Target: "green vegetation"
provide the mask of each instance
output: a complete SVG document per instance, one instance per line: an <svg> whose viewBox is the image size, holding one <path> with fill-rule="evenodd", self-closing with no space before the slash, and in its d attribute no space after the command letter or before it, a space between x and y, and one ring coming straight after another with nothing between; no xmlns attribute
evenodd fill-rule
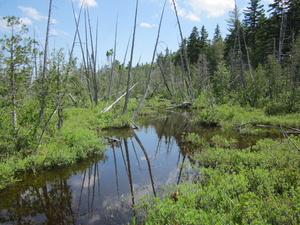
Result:
<svg viewBox="0 0 300 225"><path fill-rule="evenodd" d="M283 114L274 116L267 113L265 108L259 109L251 107L243 107L236 105L221 105L211 104L207 97L200 96L193 104L195 115L191 122L198 124L220 126L226 131L223 136L217 135L207 140L194 133L184 133L182 137L186 143L191 143L194 151L190 152L189 158L193 172L185 174L183 183L164 187L161 194L153 199L147 195L143 196L135 207L142 224L298 224L300 220L299 206L300 196L300 185L299 181L300 167L300 140L299 135L281 139L282 140L260 139L255 145L242 149L237 148L235 139L230 138L225 134L232 130L237 130L243 135L260 135L265 131L259 127L273 127L278 132L282 132L291 127L299 128L300 113ZM176 192L179 198L170 197Z"/></svg>
<svg viewBox="0 0 300 225"><path fill-rule="evenodd" d="M44 142L38 146L29 145L25 146L19 151L10 151L2 152L0 166L0 188L3 188L9 184L16 181L22 177L23 172L35 172L38 170L77 162L80 159L85 158L94 154L101 154L105 148L103 139L97 136L97 133L95 129L97 126L94 122L101 119L96 118L95 113L92 114L90 110L84 109L80 110L76 109L72 110L77 112L77 114L71 111L67 113L69 117L64 126L61 130L52 131L47 133L44 138Z"/></svg>
<svg viewBox="0 0 300 225"><path fill-rule="evenodd" d="M12 16L2 18L7 29L0 38L0 189L22 178L22 174L72 163L95 154L101 154L106 146L100 132L103 128L129 126L134 119L133 112L139 111L139 116L155 112L154 106L161 109L172 109L178 107L190 107L196 110L192 123L211 126L220 126L227 131L234 129L245 135L258 135L261 131L257 126L273 126L283 130L292 126L299 134L300 122L300 45L299 0L277 0L269 6L269 16L267 17L259 0L249 0L249 6L244 12L244 21L240 20L240 11L236 6L229 16L229 34L223 39L218 25L211 41L204 25L199 29L195 26L188 38L181 37L180 49L172 53L168 48L164 53L157 53L156 61L149 64L133 66L131 59L127 66L115 59L115 49L111 49L106 53L110 63L101 67L97 64L97 43L88 40L96 40L92 34L90 21L84 21L86 42L84 46L76 33L72 48L67 50L57 49L48 52L50 17L47 27L45 46L39 46L38 42L28 36L28 29L22 24L20 19ZM300 141L298 136L277 140L264 139L245 149L237 149L234 139L216 136L207 141L193 133L182 136L197 149L189 158L196 172L193 177L187 177L184 183L176 186L167 187L163 195L152 200L145 197L138 207L147 224L299 224L300 200L299 178L300 160L299 151ZM74 45L80 41L81 53L81 61L73 55ZM107 108L125 92L126 98L118 101L111 109ZM177 202L169 196L177 191L179 195ZM144 96L147 100L141 109L137 107ZM132 60L135 34L133 35L131 57Z"/></svg>
<svg viewBox="0 0 300 225"><path fill-rule="evenodd" d="M264 109L260 109L249 107L242 107L238 105L230 105L226 104L224 105L216 105L212 108L207 107L201 110L198 110L193 121L196 123L206 124L211 125L211 124L221 126L226 129L227 128L234 128L242 131L245 127L260 125L268 125L278 127L282 127L286 126L300 128L300 113L295 113L276 115L277 116L267 114ZM202 106L205 104L201 104Z"/></svg>
<svg viewBox="0 0 300 225"><path fill-rule="evenodd" d="M0 189L5 187L9 184L15 182L22 177L23 174L29 172L37 172L38 170L50 168L74 163L80 160L91 156L95 154L102 154L106 147L105 146L106 142L101 135L101 129L109 127L119 127L128 126L131 120L127 114L120 117L116 116L121 109L116 108L117 112L113 110L106 113L101 113L101 109L92 107L94 108L70 108L65 111L65 121L63 127L58 130L55 125L57 121L54 121L48 125L48 128L44 135L42 143L36 146L34 143L30 143L24 144L22 148L18 151L9 150L5 151L2 150L0 166ZM134 108L134 105L130 104L131 112ZM3 148L7 146L2 141ZM99 106L103 108L105 106Z"/></svg>
<svg viewBox="0 0 300 225"><path fill-rule="evenodd" d="M291 137L293 143L289 140L279 141L268 139L259 140L256 145L241 150L234 147L234 140L227 140L219 136L212 138L213 146L207 145L190 158L193 164L194 173L186 175L182 184L165 187L162 195L153 199L144 196L136 207L140 216L144 218L143 224L299 224L300 220L300 182L300 157L299 150L294 145L300 146L300 141L299 137ZM174 192L178 192L178 198L175 202L170 196Z"/></svg>

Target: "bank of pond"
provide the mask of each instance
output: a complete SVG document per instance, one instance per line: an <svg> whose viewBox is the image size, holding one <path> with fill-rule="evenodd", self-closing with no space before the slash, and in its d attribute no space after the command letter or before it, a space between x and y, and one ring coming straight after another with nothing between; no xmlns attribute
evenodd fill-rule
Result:
<svg viewBox="0 0 300 225"><path fill-rule="evenodd" d="M299 114L276 116L267 116L260 110L235 107L226 105L209 109L193 109L193 110L170 108L166 110L143 110L130 127L97 129L105 126L103 117L109 120L114 120L113 113L101 114L97 111L96 116L87 110L74 109L70 114L71 123L66 123L64 129L60 135L62 145L54 143L41 146L36 154L22 153L31 157L21 159L13 158L5 162L2 158L1 169L1 182L12 180L11 184L0 190L0 224L7 224L300 224L300 140L299 136L300 120ZM29 169L25 172L17 166L16 161ZM14 176L9 177L9 168L15 168ZM82 124L87 128L82 130Z"/></svg>

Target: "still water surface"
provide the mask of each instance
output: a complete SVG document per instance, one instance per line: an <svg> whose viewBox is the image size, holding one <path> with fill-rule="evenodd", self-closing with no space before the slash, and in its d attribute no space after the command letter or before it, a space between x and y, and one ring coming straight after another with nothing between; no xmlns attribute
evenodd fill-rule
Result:
<svg viewBox="0 0 300 225"><path fill-rule="evenodd" d="M133 212L130 207L137 201L139 196L148 193L153 196L159 194L161 186L180 182L184 173L189 173L188 169L180 165L188 163L188 147L183 144L181 138L183 132L195 132L208 139L222 132L219 128L206 128L199 126L192 127L187 119L188 113L178 113L173 113L158 115L154 118L145 119L139 129L131 130L117 130L107 131L102 135L114 137L120 141L108 144L108 149L102 155L68 166L44 171L35 176L29 175L22 181L0 192L0 223L5 224L125 224L132 221ZM247 139L236 136L240 145L249 145L253 140Z"/></svg>

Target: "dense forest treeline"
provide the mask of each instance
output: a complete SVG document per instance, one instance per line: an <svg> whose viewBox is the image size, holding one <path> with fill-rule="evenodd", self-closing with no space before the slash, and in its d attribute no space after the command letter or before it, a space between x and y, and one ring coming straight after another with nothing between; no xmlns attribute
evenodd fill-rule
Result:
<svg viewBox="0 0 300 225"><path fill-rule="evenodd" d="M165 74L169 74L170 63L170 59L176 69L176 65L184 65L185 61L183 60L184 50L182 46L185 46L192 77L192 85L198 96L205 89L211 90L218 103L226 103L230 99L234 99L241 104L249 104L254 107L273 106L279 104L279 108L269 109L271 113L277 113L299 111L299 32L300 28L298 23L299 19L300 2L295 0L285 1L274 1L274 3L269 5L268 13L269 17L267 17L263 6L259 0L251 0L248 7L242 13L237 7L230 12L228 21L229 33L223 40L218 24L212 40L207 39L209 35L203 25L200 30L195 26L188 38L187 37L179 50L172 54L167 51L165 54L160 54L158 58L158 64L163 65L166 70ZM240 19L244 13L244 20Z"/></svg>
<svg viewBox="0 0 300 225"><path fill-rule="evenodd" d="M129 63L127 64L127 52L121 62L115 59L115 47L106 52L108 64L100 68L97 61L97 36L92 31L88 8L82 9L83 18L74 16L76 27L73 44L70 49L49 49L49 33L51 17L52 0L50 0L45 44L41 45L33 37L29 37L27 27L22 24L20 19L13 16L3 18L6 22L8 32L3 33L0 40L1 49L0 54L0 148L1 160L22 150L23 156L33 152L46 141L50 141L64 125L71 107L86 108L93 107L100 111L117 99L125 92L126 98L123 109L114 116L124 121L135 115L141 103L136 107L137 100L143 97L165 99L182 102L196 103L205 98L211 108L218 104L228 104L249 105L253 107L262 108L269 114L277 114L299 112L300 108L300 5L300 0L276 0L269 6L269 10L265 12L260 0L250 0L247 9L243 12L236 7L230 12L228 20L229 33L224 39L221 35L220 27L217 26L212 40L208 39L208 34L203 24L200 30L195 26L189 37L183 38L179 50L172 52L168 49L162 53L157 53L154 47L153 61L147 64L132 66L132 58L134 47L134 34L133 36ZM79 43L82 54L76 57L74 53L75 43ZM131 111L126 110L129 97L134 104ZM80 33L78 27L80 22L85 24L85 33ZM107 119L113 121L111 114ZM161 22L164 16L162 11ZM244 19L240 20L243 13ZM136 17L138 11L136 6Z"/></svg>

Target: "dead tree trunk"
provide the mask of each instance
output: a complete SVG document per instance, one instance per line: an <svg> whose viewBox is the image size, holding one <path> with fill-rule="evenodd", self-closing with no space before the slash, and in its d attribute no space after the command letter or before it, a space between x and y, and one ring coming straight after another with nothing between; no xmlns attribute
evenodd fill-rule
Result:
<svg viewBox="0 0 300 225"><path fill-rule="evenodd" d="M163 17L166 1L166 0L165 1L161 15L158 31L157 36L156 42L153 53L151 64L150 70L147 83L146 88L144 92L144 94L133 114L132 117L133 118L135 117L143 102L147 95L150 85L152 75L153 71L153 67L154 61L156 55L156 51L159 39L161 27Z"/></svg>
<svg viewBox="0 0 300 225"><path fill-rule="evenodd" d="M189 64L187 56L186 44L185 43L182 32L179 20L177 9L175 2L175 0L172 0L177 20L177 22L180 34L182 46L183 56L183 65L181 66L186 66L187 76L187 78L188 80L185 79L186 85L189 93L190 101L192 101L194 100L194 96L193 91L191 77L190 71Z"/></svg>
<svg viewBox="0 0 300 225"><path fill-rule="evenodd" d="M279 40L278 53L277 58L279 65L281 62L281 60L283 52L282 53L283 49L285 36L287 23L287 17L284 9L283 9L281 17L280 31Z"/></svg>
<svg viewBox="0 0 300 225"><path fill-rule="evenodd" d="M41 85L40 104L39 123L40 126L44 115L45 105L46 92L45 83L47 68L48 52L49 36L51 19L52 5L52 0L50 0L49 3L48 18L47 23L46 34L44 50L43 69L42 74Z"/></svg>
<svg viewBox="0 0 300 225"><path fill-rule="evenodd" d="M135 13L134 26L132 42L131 51L129 66L127 80L127 88L125 101L123 110L123 114L125 114L127 110L129 98L130 97L130 93L129 89L130 87L130 83L132 67L133 56L134 48L135 39L136 25L137 18L138 6L138 0L136 0L136 8Z"/></svg>

